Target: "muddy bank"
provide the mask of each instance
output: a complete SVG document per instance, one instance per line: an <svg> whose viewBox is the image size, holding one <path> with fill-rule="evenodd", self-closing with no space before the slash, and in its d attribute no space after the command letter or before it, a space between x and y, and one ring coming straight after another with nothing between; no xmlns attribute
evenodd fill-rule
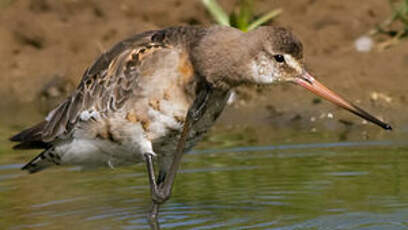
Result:
<svg viewBox="0 0 408 230"><path fill-rule="evenodd" d="M1 2L0 7L0 81L1 109L8 111L1 120L9 124L29 124L39 118L60 101L78 84L82 73L99 54L121 39L144 30L160 28L173 25L198 24L207 25L213 23L199 1L161 0L115 1L78 1L15 0ZM306 60L310 69L321 81L355 103L389 122L400 131L407 131L408 80L406 67L408 63L408 42L403 42L385 51L374 51L367 53L360 53L355 50L353 44L356 39L384 20L391 14L387 1L381 0L372 0L369 4L364 1L343 1L303 0L289 1L259 0L256 4L259 13L275 8L282 8L284 12L273 24L287 26L293 29L304 43ZM227 110L219 122L219 126L226 126L248 124L253 127L267 124L280 130L290 127L308 132L324 130L342 132L347 129L356 130L361 134L362 127L371 136L383 135L382 131L365 124L358 118L352 116L292 85L284 85L265 88L241 88L236 103ZM228 9L232 9L234 0L219 0Z"/></svg>

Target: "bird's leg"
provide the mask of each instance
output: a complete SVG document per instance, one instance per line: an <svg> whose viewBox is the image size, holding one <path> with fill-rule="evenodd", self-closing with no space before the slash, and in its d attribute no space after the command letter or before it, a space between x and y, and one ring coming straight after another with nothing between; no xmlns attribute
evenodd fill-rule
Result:
<svg viewBox="0 0 408 230"><path fill-rule="evenodd" d="M165 175L164 178L157 178L161 180L156 180L153 158L153 154L144 154L145 156L146 165L148 174L151 192L152 202L152 206L149 215L149 219L150 225L152 229L160 229L158 219L160 205L169 199L171 194L171 190L173 183L169 183L169 181L166 181L171 175L172 179L170 182L174 181L175 176L182 156L183 155L185 142L188 135L189 130L190 126L190 122L186 120L180 139L178 143L177 152L173 160L168 174ZM181 151L182 150L181 154L177 154ZM172 174L172 169L175 174Z"/></svg>
<svg viewBox="0 0 408 230"><path fill-rule="evenodd" d="M187 118L184 124L183 130L179 139L176 151L176 154L175 154L168 172L167 173L164 178L165 179L161 178L161 181L162 180L159 185L159 188L161 191L162 198L164 201L170 198L172 188L181 160L182 157L184 153L185 145L191 126L192 120L188 115Z"/></svg>
<svg viewBox="0 0 408 230"><path fill-rule="evenodd" d="M154 165L153 160L153 155L151 154L145 154L145 158L146 164L149 180L152 198L152 200L154 200L158 202L159 203L161 203L161 196L162 198L161 192L159 186L160 183L156 180Z"/></svg>
<svg viewBox="0 0 408 230"><path fill-rule="evenodd" d="M159 208L160 205L154 202L152 203L152 207L150 211L149 222L149 224L152 230L160 230L160 225L158 220Z"/></svg>
<svg viewBox="0 0 408 230"><path fill-rule="evenodd" d="M172 162L168 171L163 180L160 176L160 183L158 185L160 192L160 196L163 202L170 198L171 192L175 179L181 160L185 150L185 145L190 132L190 130L194 122L198 120L202 116L206 110L209 99L212 94L213 90L208 84L204 83L200 88L201 89L198 93L197 96L187 114L184 124L183 129L178 142L176 152L173 158Z"/></svg>
<svg viewBox="0 0 408 230"><path fill-rule="evenodd" d="M146 163L150 186L152 199L152 206L148 217L149 219L149 223L150 225L153 230L159 230L160 228L158 220L159 208L160 203L157 201L159 196L159 188L156 181L155 174L153 159L153 155L149 153L145 153L147 154L144 154Z"/></svg>
<svg viewBox="0 0 408 230"><path fill-rule="evenodd" d="M211 88L206 85L203 90L200 91L192 106L189 110L186 118L180 138L178 142L176 152L174 156L168 172L165 174L159 174L158 180L156 180L153 160L152 158L153 154L145 154L145 158L147 166L147 170L149 175L149 181L151 189L152 201L152 206L149 218L150 218L150 224L153 229L159 229L158 218L159 211L160 205L166 201L170 198L171 192L179 166L185 149L185 145L193 122L198 120L202 115L205 111L207 107L208 100L212 92L212 88Z"/></svg>

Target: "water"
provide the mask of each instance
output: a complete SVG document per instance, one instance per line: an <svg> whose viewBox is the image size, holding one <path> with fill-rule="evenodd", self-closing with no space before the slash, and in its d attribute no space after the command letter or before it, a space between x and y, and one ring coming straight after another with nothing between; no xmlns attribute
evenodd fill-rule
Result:
<svg viewBox="0 0 408 230"><path fill-rule="evenodd" d="M303 143L294 141L290 144L274 145L248 145L241 147L233 147L237 142L247 144L233 138L224 143L234 142L226 145L213 145L210 139L200 145L200 150L194 150L191 154L185 155L172 197L161 209L160 220L162 229L272 229L276 230L323 229L368 230L385 229L393 230L408 229L408 146L390 141L338 142ZM149 189L146 173L142 164L120 169L100 169L89 171L80 171L75 167L55 168L33 175L29 175L19 170L23 162L27 161L36 152L11 152L9 142L0 141L0 229L14 230L27 229L122 229L126 230L139 229L149 229L145 216L150 204Z"/></svg>

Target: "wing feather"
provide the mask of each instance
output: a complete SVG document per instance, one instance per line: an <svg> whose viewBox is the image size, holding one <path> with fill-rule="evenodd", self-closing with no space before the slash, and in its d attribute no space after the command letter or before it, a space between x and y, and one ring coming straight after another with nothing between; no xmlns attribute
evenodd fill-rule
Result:
<svg viewBox="0 0 408 230"><path fill-rule="evenodd" d="M80 118L81 113L88 110L94 110L101 113L105 113L123 107L131 92L132 81L136 80L138 73L136 63L133 59L138 51L147 49L147 46L151 46L151 37L158 31L148 31L123 41L114 46L111 50L101 55L83 75L81 82L76 90L62 103L57 108L50 112L46 119L40 123L30 128L24 130L18 134L10 138L10 141L23 142L15 146L18 148L35 148L39 146L44 146L58 138L62 138L71 132ZM164 44L155 44L155 46L161 46ZM131 76L130 78L125 78Z"/></svg>

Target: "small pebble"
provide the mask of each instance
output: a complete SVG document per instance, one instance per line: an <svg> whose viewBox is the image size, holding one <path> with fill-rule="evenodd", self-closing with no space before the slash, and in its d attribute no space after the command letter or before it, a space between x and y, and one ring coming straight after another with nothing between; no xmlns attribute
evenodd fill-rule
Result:
<svg viewBox="0 0 408 230"><path fill-rule="evenodd" d="M355 43L355 47L357 51L362 52L367 52L371 51L374 45L374 42L372 38L368 36L362 36L356 40Z"/></svg>
<svg viewBox="0 0 408 230"><path fill-rule="evenodd" d="M370 95L370 99L374 101L382 100L388 103L391 103L392 102L392 98L388 96L384 93L378 92L372 92Z"/></svg>

